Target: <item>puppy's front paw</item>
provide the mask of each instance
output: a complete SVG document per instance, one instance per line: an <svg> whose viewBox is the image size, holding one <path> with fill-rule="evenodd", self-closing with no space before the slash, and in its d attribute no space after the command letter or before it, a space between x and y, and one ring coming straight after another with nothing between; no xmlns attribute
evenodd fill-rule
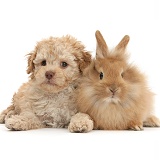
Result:
<svg viewBox="0 0 160 160"><path fill-rule="evenodd" d="M81 122L83 121L81 121L79 122L70 123L68 128L70 132L75 133L85 133L91 131L93 128L93 122L91 121L87 121L89 122L85 121Z"/></svg>
<svg viewBox="0 0 160 160"><path fill-rule="evenodd" d="M17 116L13 116L10 118L6 119L5 124L5 125L8 129L20 131L21 130L28 130L28 122L25 120L26 119L21 116L15 115Z"/></svg>
<svg viewBox="0 0 160 160"><path fill-rule="evenodd" d="M5 114L0 114L0 124L4 124L5 120Z"/></svg>
<svg viewBox="0 0 160 160"><path fill-rule="evenodd" d="M79 113L74 116L72 118L68 128L70 132L75 133L85 133L90 131L93 130L93 122L90 117L86 114Z"/></svg>

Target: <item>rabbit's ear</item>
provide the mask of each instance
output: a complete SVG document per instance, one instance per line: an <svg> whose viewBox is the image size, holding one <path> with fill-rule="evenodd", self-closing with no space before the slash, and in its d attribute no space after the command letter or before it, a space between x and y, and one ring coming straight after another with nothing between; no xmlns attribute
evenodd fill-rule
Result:
<svg viewBox="0 0 160 160"><path fill-rule="evenodd" d="M124 51L125 50L130 39L131 38L127 35L125 35L116 47L115 49L118 50Z"/></svg>
<svg viewBox="0 0 160 160"><path fill-rule="evenodd" d="M96 58L102 58L107 57L108 51L108 47L100 31L98 29L95 34L97 42L96 53Z"/></svg>

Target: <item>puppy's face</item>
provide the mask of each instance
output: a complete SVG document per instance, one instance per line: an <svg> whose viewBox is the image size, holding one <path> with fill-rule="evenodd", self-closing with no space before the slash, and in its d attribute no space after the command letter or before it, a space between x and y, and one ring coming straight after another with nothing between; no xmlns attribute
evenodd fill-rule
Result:
<svg viewBox="0 0 160 160"><path fill-rule="evenodd" d="M58 92L62 90L79 77L84 68L89 64L91 60L91 56L88 52L84 51L84 46L74 38L70 36L65 36L67 37L55 38L51 38L38 42L37 46L35 48L34 52L30 54L30 56L28 59L28 67L27 72L32 74L31 75L31 79L33 79L37 85L39 85L43 90L51 92Z"/></svg>

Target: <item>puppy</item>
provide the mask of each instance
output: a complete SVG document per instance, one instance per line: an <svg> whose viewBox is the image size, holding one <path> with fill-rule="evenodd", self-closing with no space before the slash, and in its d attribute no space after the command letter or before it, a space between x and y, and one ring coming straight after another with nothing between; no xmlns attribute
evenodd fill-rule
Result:
<svg viewBox="0 0 160 160"><path fill-rule="evenodd" d="M0 114L0 123L5 123L6 128L13 130L25 130L36 129L46 127L52 127L56 128L63 127L67 127L70 121L71 117L77 113L75 102L75 91L78 86L79 80L82 74L83 70L90 64L91 60L91 56L89 52L85 51L85 48L81 42L77 41L74 37L68 35L59 38L55 37L56 38L51 37L43 40L37 43L35 47L34 51L28 54L28 63L27 72L30 76L29 81L25 83L19 88L18 92L14 94L11 106L9 107Z"/></svg>

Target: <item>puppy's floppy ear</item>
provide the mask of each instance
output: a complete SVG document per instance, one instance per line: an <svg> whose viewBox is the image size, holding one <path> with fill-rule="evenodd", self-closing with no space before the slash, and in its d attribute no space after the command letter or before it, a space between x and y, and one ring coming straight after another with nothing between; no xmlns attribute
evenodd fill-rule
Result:
<svg viewBox="0 0 160 160"><path fill-rule="evenodd" d="M27 70L27 74L28 74L32 73L30 77L31 77L32 80L33 78L33 74L35 66L34 65L33 60L34 60L36 56L36 52L32 51L34 52L32 52L28 54L27 53L28 59L28 64L26 72Z"/></svg>
<svg viewBox="0 0 160 160"><path fill-rule="evenodd" d="M87 52L83 51L85 52L82 52L82 56L79 60L79 68L82 73L83 71L91 62L91 54L90 53L86 51Z"/></svg>
<svg viewBox="0 0 160 160"><path fill-rule="evenodd" d="M90 52L89 52L85 50L85 46L80 42L82 41L77 41L77 39L69 35L65 36L67 37L62 37L65 38L65 43L68 43L70 47L71 46L73 49L73 55L75 56L75 60L77 63L79 67L80 72L84 72L83 71L91 62L91 56Z"/></svg>

